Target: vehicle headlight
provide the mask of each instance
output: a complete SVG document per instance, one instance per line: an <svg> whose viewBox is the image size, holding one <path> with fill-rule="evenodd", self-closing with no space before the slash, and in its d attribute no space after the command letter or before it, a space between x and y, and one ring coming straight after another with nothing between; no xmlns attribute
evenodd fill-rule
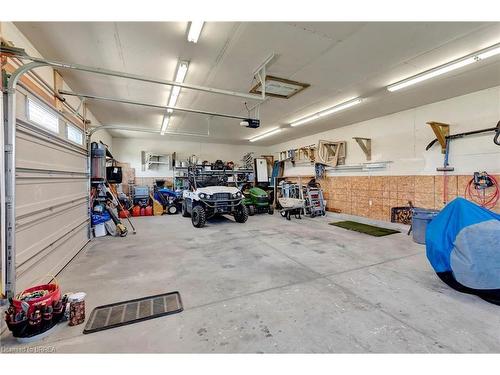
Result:
<svg viewBox="0 0 500 375"><path fill-rule="evenodd" d="M240 198L242 195L242 193L238 191L239 192L237 192L233 194L233 198Z"/></svg>
<svg viewBox="0 0 500 375"><path fill-rule="evenodd" d="M202 199L206 199L207 197L208 196L204 193L202 193L198 196Z"/></svg>

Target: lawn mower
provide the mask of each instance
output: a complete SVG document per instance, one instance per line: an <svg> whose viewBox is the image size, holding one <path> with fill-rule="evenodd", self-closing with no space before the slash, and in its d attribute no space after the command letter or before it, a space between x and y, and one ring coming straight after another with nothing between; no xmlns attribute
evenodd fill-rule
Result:
<svg viewBox="0 0 500 375"><path fill-rule="evenodd" d="M252 216L256 213L263 213L265 212L272 215L274 211L271 201L267 192L259 187L253 187L244 191L244 196L243 205L247 206L249 215Z"/></svg>
<svg viewBox="0 0 500 375"><path fill-rule="evenodd" d="M154 198L163 205L165 212L169 214L175 214L180 212L182 204L182 192L177 192L167 188L155 188Z"/></svg>

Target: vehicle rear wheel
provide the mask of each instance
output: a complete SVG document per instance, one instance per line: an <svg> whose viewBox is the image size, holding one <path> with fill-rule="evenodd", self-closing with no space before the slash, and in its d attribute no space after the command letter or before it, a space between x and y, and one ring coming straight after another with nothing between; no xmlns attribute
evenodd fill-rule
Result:
<svg viewBox="0 0 500 375"><path fill-rule="evenodd" d="M235 221L239 223L244 223L247 221L249 214L249 213L246 206L242 204L237 208L237 209L234 215Z"/></svg>
<svg viewBox="0 0 500 375"><path fill-rule="evenodd" d="M248 214L249 216L253 216L255 213L255 206L251 205L249 205L248 208Z"/></svg>
<svg viewBox="0 0 500 375"><path fill-rule="evenodd" d="M187 205L185 199L182 204L181 210L182 212L182 217L189 217L190 215L187 210Z"/></svg>
<svg viewBox="0 0 500 375"><path fill-rule="evenodd" d="M193 226L199 228L205 226L206 222L206 216L205 209L201 206L197 206L193 208L191 216Z"/></svg>

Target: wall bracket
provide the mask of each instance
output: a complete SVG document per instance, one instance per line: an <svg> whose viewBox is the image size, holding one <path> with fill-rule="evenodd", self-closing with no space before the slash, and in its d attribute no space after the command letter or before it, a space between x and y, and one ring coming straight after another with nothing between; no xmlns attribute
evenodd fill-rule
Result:
<svg viewBox="0 0 500 375"><path fill-rule="evenodd" d="M341 141L335 142L324 140L319 140L317 148L317 158L319 162L328 166L334 167L338 165L344 165L346 156L346 141Z"/></svg>
<svg viewBox="0 0 500 375"><path fill-rule="evenodd" d="M353 137L353 138L357 143L360 147L364 153L367 161L371 161L371 138Z"/></svg>
<svg viewBox="0 0 500 375"><path fill-rule="evenodd" d="M446 153L447 145L446 137L448 137L450 133L449 129L450 125L448 124L432 121L426 123L430 125L437 139L441 146L441 153L444 154Z"/></svg>

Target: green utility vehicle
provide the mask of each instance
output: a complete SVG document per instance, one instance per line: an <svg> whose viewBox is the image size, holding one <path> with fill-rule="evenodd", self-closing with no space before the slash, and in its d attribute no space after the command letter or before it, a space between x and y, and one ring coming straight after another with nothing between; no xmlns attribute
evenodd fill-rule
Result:
<svg viewBox="0 0 500 375"><path fill-rule="evenodd" d="M274 212L271 199L266 191L258 187L253 187L244 191L245 199L244 197L243 203L248 209L248 214L251 216L257 213L261 213L266 212L269 214L273 214Z"/></svg>

